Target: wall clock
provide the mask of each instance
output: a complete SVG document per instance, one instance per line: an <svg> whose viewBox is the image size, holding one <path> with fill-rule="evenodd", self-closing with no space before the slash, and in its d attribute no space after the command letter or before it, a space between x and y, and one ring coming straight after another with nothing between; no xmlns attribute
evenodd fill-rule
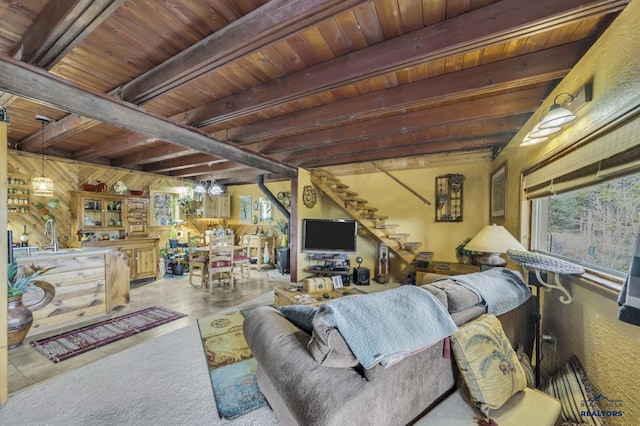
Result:
<svg viewBox="0 0 640 426"><path fill-rule="evenodd" d="M303 191L303 201L304 205L308 208L313 208L317 202L317 194L314 188L310 185L305 185Z"/></svg>

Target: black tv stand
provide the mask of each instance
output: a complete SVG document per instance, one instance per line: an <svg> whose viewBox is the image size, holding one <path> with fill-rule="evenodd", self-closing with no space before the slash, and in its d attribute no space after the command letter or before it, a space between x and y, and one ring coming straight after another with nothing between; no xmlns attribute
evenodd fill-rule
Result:
<svg viewBox="0 0 640 426"><path fill-rule="evenodd" d="M314 254L310 255L310 261L322 262L303 268L304 272L313 274L316 276L327 276L342 275L343 283L347 285L350 283L350 261L347 255L342 254L322 253L320 254Z"/></svg>

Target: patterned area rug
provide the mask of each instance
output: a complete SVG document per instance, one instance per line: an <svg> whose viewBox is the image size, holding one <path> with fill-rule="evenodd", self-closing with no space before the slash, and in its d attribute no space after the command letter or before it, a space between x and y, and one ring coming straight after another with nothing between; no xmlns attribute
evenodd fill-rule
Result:
<svg viewBox="0 0 640 426"><path fill-rule="evenodd" d="M30 343L34 348L55 363L62 361L91 350L155 327L186 316L187 315L160 307L155 306L135 312L43 339Z"/></svg>
<svg viewBox="0 0 640 426"><path fill-rule="evenodd" d="M220 418L233 419L247 412L268 404L258 387L256 379L257 364L243 336L242 325L245 317L251 309L247 309L213 316L197 320L209 369L215 399Z"/></svg>

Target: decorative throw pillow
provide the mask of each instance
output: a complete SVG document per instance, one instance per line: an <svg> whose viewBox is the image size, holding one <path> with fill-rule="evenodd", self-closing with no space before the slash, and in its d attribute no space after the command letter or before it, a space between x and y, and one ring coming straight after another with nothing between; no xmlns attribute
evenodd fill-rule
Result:
<svg viewBox="0 0 640 426"><path fill-rule="evenodd" d="M286 305L280 307L280 310L285 317L287 319L299 328L311 335L313 329L312 322L318 310L319 307L303 305Z"/></svg>
<svg viewBox="0 0 640 426"><path fill-rule="evenodd" d="M516 393L526 388L526 378L517 356L503 330L500 322L495 315L484 314L477 319L461 326L458 332L451 336L451 342L454 356L465 383L469 390L471 400L488 417L490 409L498 409Z"/></svg>
<svg viewBox="0 0 640 426"><path fill-rule="evenodd" d="M532 388L536 388L534 368L532 366L531 361L529 357L525 352L524 347L522 343L517 343L516 353L525 374L528 386Z"/></svg>
<svg viewBox="0 0 640 426"><path fill-rule="evenodd" d="M308 343L307 348L315 360L321 365L326 367L343 368L348 368L357 366L360 363L353 353L342 335L337 328L330 326L317 317L313 322L313 332L311 340Z"/></svg>
<svg viewBox="0 0 640 426"><path fill-rule="evenodd" d="M574 355L557 373L552 376L541 390L559 399L561 403L563 420L572 424L585 424L591 426L603 426L607 424L603 417L582 415L582 413L601 411L594 394L592 386L586 375L582 366L578 358Z"/></svg>

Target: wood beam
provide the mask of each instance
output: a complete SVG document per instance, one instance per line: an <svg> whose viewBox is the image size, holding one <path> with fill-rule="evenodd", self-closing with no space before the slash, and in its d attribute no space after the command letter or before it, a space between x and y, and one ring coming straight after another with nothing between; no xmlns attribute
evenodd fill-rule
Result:
<svg viewBox="0 0 640 426"><path fill-rule="evenodd" d="M409 132L398 130L394 133L382 136L359 139L348 141L330 141L316 148L308 149L290 149L283 157L285 161L296 163L319 156L325 155L329 156L340 155L375 149L390 149L433 141L444 141L448 139L462 139L474 137L488 137L493 135L512 134L522 127L530 115L526 114L518 114L509 116L489 118L455 124L446 123Z"/></svg>
<svg viewBox="0 0 640 426"><path fill-rule="evenodd" d="M577 42L546 50L431 78L420 81L362 95L319 107L311 108L228 130L228 138L238 143L257 140L267 137L274 138L282 134L320 129L324 126L343 121L346 114L353 120L362 120L374 116L382 110L386 113L404 110L438 102L451 101L472 97L480 94L484 95L535 84L558 80L565 76L579 58L579 53L583 50L584 42ZM278 152L278 144L271 144L268 148L260 151L266 154Z"/></svg>
<svg viewBox="0 0 640 426"><path fill-rule="evenodd" d="M132 154L128 154L116 159L112 159L112 165L117 167L128 168L134 165L141 165L174 158L181 156L193 155L199 151L192 149L186 149L180 146L171 144L166 144L161 146L137 152Z"/></svg>
<svg viewBox="0 0 640 426"><path fill-rule="evenodd" d="M198 153L199 154L188 155L161 161L155 162L148 164L144 167L145 171L153 173L166 173L166 172L184 169L195 166L214 164L226 162L226 160L215 157L208 156Z"/></svg>
<svg viewBox="0 0 640 426"><path fill-rule="evenodd" d="M364 2L364 0L272 0L253 12L231 23L220 30L120 88L120 95L122 99L139 104L153 99L193 79L210 72L216 68L284 38L306 27L313 25L334 15L351 9Z"/></svg>
<svg viewBox="0 0 640 426"><path fill-rule="evenodd" d="M317 157L299 164L299 167L308 168L326 167L328 166L390 159L442 153L451 153L487 149L490 147L502 147L509 141L513 134L509 134L494 138L477 138L462 140L448 140L440 142L434 141L428 143L402 147L395 149L390 149L367 152L354 153L340 156L324 157Z"/></svg>
<svg viewBox="0 0 640 426"><path fill-rule="evenodd" d="M98 144L94 144L81 149L74 152L72 156L73 159L81 161L87 161L96 158L113 155L123 150L155 142L159 139L136 133L126 133L128 134L119 135L111 138ZM72 114L60 121L66 121L67 118L78 117L79 116Z"/></svg>
<svg viewBox="0 0 640 426"><path fill-rule="evenodd" d="M260 155L248 152L235 146L211 138L199 131L175 124L167 119L146 111L139 107L69 83L41 69L25 64L5 55L0 55L0 75L4 75L0 82L0 90L49 104L61 109L86 116L120 128L168 141L174 144L224 158L287 177L295 177L298 170Z"/></svg>
<svg viewBox="0 0 640 426"><path fill-rule="evenodd" d="M17 59L46 69L50 69L106 19L122 4L124 0L49 0L46 4L29 29L11 54Z"/></svg>
<svg viewBox="0 0 640 426"><path fill-rule="evenodd" d="M469 120L484 120L509 116L527 111L533 112L538 107L544 94L545 88L534 87L515 93L506 93L460 103L448 104L426 110L422 110L391 117L385 117L344 126L283 138L272 143L281 148L288 147L287 152L293 148L302 149L319 148L334 144L342 144L351 140L378 140L385 135L398 133L398 129L404 133L439 125L447 125L454 126L458 123Z"/></svg>
<svg viewBox="0 0 640 426"><path fill-rule="evenodd" d="M521 37L555 29L590 16L598 16L622 9L628 0L611 1L607 0L567 0L560 2L553 0L542 0L534 3L529 0L504 0L428 27L421 29L351 53L300 71L251 89L220 99L198 108L189 113L191 126L202 127L233 119L306 96L425 63L471 52Z"/></svg>

